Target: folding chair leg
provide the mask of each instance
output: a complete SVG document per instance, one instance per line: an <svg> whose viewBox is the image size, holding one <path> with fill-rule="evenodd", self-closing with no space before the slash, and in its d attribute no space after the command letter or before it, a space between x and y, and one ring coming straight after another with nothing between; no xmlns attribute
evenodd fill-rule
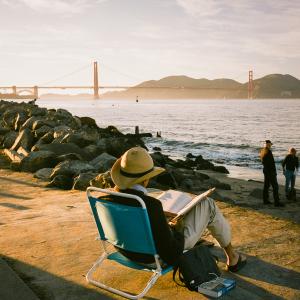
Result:
<svg viewBox="0 0 300 300"><path fill-rule="evenodd" d="M153 271L153 274L148 281L146 286L142 292L136 295L127 293L117 289L113 288L102 283L98 281L93 280L92 277L96 270L100 265L107 257L108 255L107 253L103 253L88 272L86 276L86 278L87 282L92 284L96 286L111 292L122 296L129 299L138 299L143 297L155 283L160 276L161 276L161 272L155 271Z"/></svg>

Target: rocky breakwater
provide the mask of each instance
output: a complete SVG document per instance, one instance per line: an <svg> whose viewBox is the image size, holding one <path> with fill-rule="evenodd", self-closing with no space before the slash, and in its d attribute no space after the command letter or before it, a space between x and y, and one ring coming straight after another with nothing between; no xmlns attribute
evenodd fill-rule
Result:
<svg viewBox="0 0 300 300"><path fill-rule="evenodd" d="M1 152L9 158L11 170L34 173L35 177L48 182L47 186L65 189L75 189L84 190L90 185L103 188L113 187L109 171L114 162L127 150L134 146L140 146L148 149L139 135L129 134L125 135L112 125L105 128L99 128L94 119L87 117L78 117L63 109L46 109L31 103L19 103L0 100L0 144ZM164 167L166 172L152 180L150 186L162 189L174 188L196 193L214 186L220 189L230 189L229 185L218 181L201 172L204 169L211 169L218 172L229 173L224 167L216 166L199 156L188 154L185 160L174 160L158 151L151 154L156 165Z"/></svg>

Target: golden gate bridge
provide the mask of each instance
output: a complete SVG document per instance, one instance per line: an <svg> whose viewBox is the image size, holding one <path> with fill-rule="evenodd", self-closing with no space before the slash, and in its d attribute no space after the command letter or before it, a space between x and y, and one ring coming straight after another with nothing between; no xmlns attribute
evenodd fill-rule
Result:
<svg viewBox="0 0 300 300"><path fill-rule="evenodd" d="M10 93L0 93L0 99L39 99L39 92L41 89L45 89L49 90L54 89L58 89L62 90L69 89L86 89L93 90L94 99L100 99L99 89L126 89L130 88L139 89L203 89L207 90L212 89L219 89L234 90L235 88L209 87L198 87L170 86L146 86L142 85L132 86L113 85L109 86L103 86L99 85L98 68L98 62L94 61L93 64L93 85L82 85L84 86L76 85L72 86L72 85L61 86L57 85L51 86L46 85L24 86L0 86L0 90L11 90ZM253 72L251 69L248 74L248 98L251 99L253 98L254 85L253 82ZM72 72L71 74L76 73Z"/></svg>

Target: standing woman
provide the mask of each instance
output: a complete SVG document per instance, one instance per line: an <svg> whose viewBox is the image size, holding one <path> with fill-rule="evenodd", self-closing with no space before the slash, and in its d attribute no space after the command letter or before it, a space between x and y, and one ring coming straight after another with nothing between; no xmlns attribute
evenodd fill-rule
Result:
<svg viewBox="0 0 300 300"><path fill-rule="evenodd" d="M293 195L294 191L296 175L296 168L298 171L299 165L298 157L296 156L296 152L297 152L295 148L290 148L288 154L285 158L282 163L283 169L283 173L286 178L285 189L286 197L287 199L292 198L296 198ZM291 186L290 190L289 188L290 184ZM289 194L290 195L292 196L290 198Z"/></svg>
<svg viewBox="0 0 300 300"><path fill-rule="evenodd" d="M282 207L285 205L279 201L278 187L277 176L276 168L274 158L271 149L272 144L270 140L266 140L265 143L265 147L261 150L260 155L261 160L263 165L264 180L263 199L263 203L266 204L272 204L269 200L269 188L271 184L273 191L274 205L277 207Z"/></svg>

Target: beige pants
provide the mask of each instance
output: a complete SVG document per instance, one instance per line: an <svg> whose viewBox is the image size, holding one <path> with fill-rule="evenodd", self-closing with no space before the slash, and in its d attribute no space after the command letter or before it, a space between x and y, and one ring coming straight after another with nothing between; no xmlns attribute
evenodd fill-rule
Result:
<svg viewBox="0 0 300 300"><path fill-rule="evenodd" d="M201 237L204 232L206 228L210 231L213 236L219 243L221 247L227 247L231 241L231 231L230 226L228 222L224 217L217 206L212 198L206 198L198 204L188 213L184 217L176 229L181 231L183 233L185 242L184 247L185 250L190 249L194 246Z"/></svg>

